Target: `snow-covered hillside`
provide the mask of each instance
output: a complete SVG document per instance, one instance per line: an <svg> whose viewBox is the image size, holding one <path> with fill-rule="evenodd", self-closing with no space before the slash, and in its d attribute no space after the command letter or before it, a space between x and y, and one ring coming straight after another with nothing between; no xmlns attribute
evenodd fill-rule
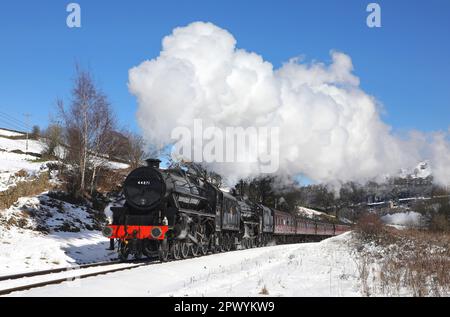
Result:
<svg viewBox="0 0 450 317"><path fill-rule="evenodd" d="M179 296L244 296L360 296L357 266L352 257L350 244L351 232L347 234L317 243L286 245L239 251L161 264L79 280L14 294L14 296Z"/></svg>
<svg viewBox="0 0 450 317"><path fill-rule="evenodd" d="M109 243L102 235L100 231L91 231L85 230L76 233L66 232L56 232L46 235L35 231L16 228L15 226L8 230L0 229L0 275L6 275L48 269L52 268L69 267L76 264L81 264L114 259L117 257L115 253L107 250Z"/></svg>
<svg viewBox="0 0 450 317"><path fill-rule="evenodd" d="M40 154L42 152L43 148L43 144L41 141L30 139L28 141L28 152L27 149L27 140L25 139L11 139L3 137L0 137L0 149L10 152L13 151L20 151L24 152Z"/></svg>
<svg viewBox="0 0 450 317"><path fill-rule="evenodd" d="M0 147L0 192L5 190L19 182L36 176L40 173L47 170L46 163L48 162L40 162L35 160L29 156L22 154L11 153L2 151ZM27 174L23 174L24 171Z"/></svg>
<svg viewBox="0 0 450 317"><path fill-rule="evenodd" d="M1 129L0 127L0 136L11 137L21 137L25 136L25 134L20 132L14 131L7 129Z"/></svg>
<svg viewBox="0 0 450 317"><path fill-rule="evenodd" d="M20 198L17 203L10 208L0 212L0 275L58 267L104 260L117 257L114 253L105 251L109 242L101 235L100 228L101 223L95 219L95 212L88 212L87 208L67 203L51 198L45 194L37 196Z"/></svg>
<svg viewBox="0 0 450 317"><path fill-rule="evenodd" d="M6 274L44 269L103 260L116 257L114 253L105 251L110 242L102 236L100 230L101 225L95 211L88 210L86 206L73 205L48 196L47 191L34 196L20 198L10 207L6 209L0 209L0 274ZM28 152L35 155L26 154L26 144L25 135L8 130L0 129L0 195L8 195L7 191L21 183L28 183L34 180L43 173L49 172L48 164L53 162L43 162L36 157L43 149L43 142L35 140L28 140ZM49 184L46 188L59 184L58 171L50 171L49 176ZM126 164L110 162L110 167L114 169L128 168Z"/></svg>
<svg viewBox="0 0 450 317"><path fill-rule="evenodd" d="M6 130L0 128L0 173L7 171L13 173L19 170L24 169L31 172L38 170L43 163L34 163L38 160L36 156L41 154L44 149L44 145L43 140L37 140L29 139L28 142L23 134L21 139L13 139L8 137L13 136L21 136L20 134ZM127 164L111 161L108 166L113 169L124 169L129 168ZM60 155L64 152L64 148L60 147L55 151ZM29 152L29 155L24 154ZM28 144L28 151L27 148L27 142Z"/></svg>
<svg viewBox="0 0 450 317"><path fill-rule="evenodd" d="M47 162L44 162L38 159L38 155L40 155L44 148L44 145L42 141L30 139L27 141L24 134L7 130L0 129L0 192L4 191L22 181L26 181L34 178L43 172L48 172ZM28 144L28 152L27 149L27 142Z"/></svg>
<svg viewBox="0 0 450 317"><path fill-rule="evenodd" d="M302 217L313 219L327 218L334 217L330 215L323 212L304 207L298 207L297 210L297 214Z"/></svg>

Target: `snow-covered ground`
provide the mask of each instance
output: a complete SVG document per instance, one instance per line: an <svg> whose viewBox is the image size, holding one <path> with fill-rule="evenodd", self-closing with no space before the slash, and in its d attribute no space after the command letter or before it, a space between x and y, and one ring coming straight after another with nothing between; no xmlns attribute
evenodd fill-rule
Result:
<svg viewBox="0 0 450 317"><path fill-rule="evenodd" d="M93 218L95 212L84 207L70 204L49 197L46 192L35 196L20 198L12 207L0 211L0 274L8 274L26 271L31 271L78 264L115 258L115 253L105 251L110 242L104 238L99 231L99 222ZM30 181L43 172L48 172L47 162L37 161L36 157L19 152L15 153L12 151L26 151L26 140L8 139L21 134L0 128L0 192L3 192L14 186L19 182ZM39 154L43 149L43 143L35 140L28 140L28 152ZM51 171L50 176L50 184L56 184L60 181L56 171ZM126 164L110 162L110 167L116 169L128 168Z"/></svg>
<svg viewBox="0 0 450 317"><path fill-rule="evenodd" d="M16 150L17 150L21 151L25 153L26 152L39 154L42 152L43 148L43 143L40 141L35 140L31 139L28 140L28 152L27 149L27 140L23 139L15 140L2 137L0 137L0 148L9 152Z"/></svg>
<svg viewBox="0 0 450 317"><path fill-rule="evenodd" d="M15 140L1 137L10 134L7 130L0 129L1 134L0 135L0 192L6 190L10 187L15 185L17 182L27 180L36 176L42 171L47 170L46 163L37 161L35 156L24 154L26 151L26 140ZM43 145L40 141L32 140L28 140L28 152L39 154L43 149ZM25 174L18 175L19 170L26 173ZM21 151L24 153L15 153L12 151Z"/></svg>
<svg viewBox="0 0 450 317"><path fill-rule="evenodd" d="M36 156L25 154L26 150L26 139L10 139L6 137L19 136L21 135L18 133L2 129L0 129L0 192L6 190L10 187L15 185L19 181L23 181L35 177L41 172L47 170L46 166L48 162L39 161ZM28 153L32 153L37 155L41 154L44 149L44 145L43 141L28 139ZM127 169L130 165L122 163L111 161L107 164L110 169ZM64 147L58 147L56 151L58 156L62 157L64 152ZM16 174L20 171L26 172L27 176L21 175L20 177Z"/></svg>
<svg viewBox="0 0 450 317"><path fill-rule="evenodd" d="M46 163L33 161L35 158L22 154L18 154L14 153L4 152L0 150L0 191L5 191L10 187L14 185L19 181L23 181L31 177L37 176L41 172L47 169L46 167ZM16 175L20 171L24 171L28 175Z"/></svg>
<svg viewBox="0 0 450 317"><path fill-rule="evenodd" d="M14 206L0 213L0 275L54 268L106 260L118 257L114 253L106 250L109 245L109 241L103 237L100 231L94 228L98 228L98 224L86 207L82 207L63 202L49 197L44 193L38 196L20 198Z"/></svg>
<svg viewBox="0 0 450 317"><path fill-rule="evenodd" d="M110 244L98 231L89 231L85 230L77 233L63 232L57 232L47 235L35 231L16 228L0 231L0 275L5 275L63 267L69 267L72 265L103 261L118 258L113 252L105 250Z"/></svg>
<svg viewBox="0 0 450 317"><path fill-rule="evenodd" d="M352 257L350 244L351 233L317 243L286 245L238 251L179 261L159 264L75 281L12 294L14 296L207 296L226 296L231 297L264 296L261 290L266 289L269 296L360 296L357 266Z"/></svg>
<svg viewBox="0 0 450 317"><path fill-rule="evenodd" d="M22 197L12 206L8 209L2 211L0 215L0 225L8 227L14 226L22 228L44 232L78 232L82 230L92 230L97 224L93 216L93 211L89 212L87 207L70 204L50 197L45 193L40 195L29 197Z"/></svg>
<svg viewBox="0 0 450 317"><path fill-rule="evenodd" d="M446 297L450 296L450 287L449 278L450 266L449 239L448 234L432 232L421 230L395 231L389 230L374 237L369 237L354 240L355 257L357 261L360 274L361 293L365 296L409 296L420 297L429 296Z"/></svg>
<svg viewBox="0 0 450 317"><path fill-rule="evenodd" d="M4 129L0 129L0 136L11 137L19 137L26 136L24 135L26 134Z"/></svg>

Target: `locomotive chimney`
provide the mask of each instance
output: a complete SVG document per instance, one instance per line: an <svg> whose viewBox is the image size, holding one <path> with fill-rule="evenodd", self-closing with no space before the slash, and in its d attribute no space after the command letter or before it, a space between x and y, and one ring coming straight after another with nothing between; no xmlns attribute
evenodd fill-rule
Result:
<svg viewBox="0 0 450 317"><path fill-rule="evenodd" d="M159 169L161 161L162 160L156 159L151 159L153 158L145 160L147 164L148 167L152 167L158 169Z"/></svg>

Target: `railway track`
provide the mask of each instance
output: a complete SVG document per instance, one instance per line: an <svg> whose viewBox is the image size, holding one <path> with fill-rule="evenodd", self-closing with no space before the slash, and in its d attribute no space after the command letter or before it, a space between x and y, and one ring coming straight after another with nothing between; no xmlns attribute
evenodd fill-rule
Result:
<svg viewBox="0 0 450 317"><path fill-rule="evenodd" d="M85 278L132 269L158 263L152 260L142 261L138 261L134 260L125 262L121 261L113 261L88 264L72 267L60 268L17 274L0 277L0 296L7 295L16 292L28 290L49 285L60 284L67 281L72 281Z"/></svg>
<svg viewBox="0 0 450 317"><path fill-rule="evenodd" d="M111 273L128 270L149 265L160 263L156 258L146 259L148 260L110 261L93 263L70 267L59 268L37 271L15 274L4 276L0 276L0 296L4 296L13 293L51 285L60 284L67 281L71 281ZM178 261L173 258L168 261ZM99 268L109 267L107 270ZM94 270L98 268L100 270Z"/></svg>
<svg viewBox="0 0 450 317"><path fill-rule="evenodd" d="M122 263L119 261L103 261L105 262L101 262L85 264L72 267L66 267L36 271L21 273L3 276L0 276L0 282L8 280L12 280L21 278L38 276L42 275L62 272L67 271L74 268L79 269L94 267L104 266L108 265Z"/></svg>

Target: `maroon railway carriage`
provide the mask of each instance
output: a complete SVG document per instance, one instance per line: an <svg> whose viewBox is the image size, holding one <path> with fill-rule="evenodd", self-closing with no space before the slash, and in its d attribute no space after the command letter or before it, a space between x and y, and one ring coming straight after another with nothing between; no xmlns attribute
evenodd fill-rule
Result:
<svg viewBox="0 0 450 317"><path fill-rule="evenodd" d="M347 225L337 224L335 226L335 235L339 235L349 231L351 230L351 227Z"/></svg>
<svg viewBox="0 0 450 317"><path fill-rule="evenodd" d="M278 242L298 242L322 240L324 238L339 235L351 230L351 226L340 224L334 224L296 216L293 216L287 213L279 211L275 211L274 215L275 221L275 227L274 236ZM294 224L295 226L295 232L294 229Z"/></svg>
<svg viewBox="0 0 450 317"><path fill-rule="evenodd" d="M319 222L316 224L317 228L316 235L321 236L331 236L335 235L334 229L334 225L329 223L323 223Z"/></svg>
<svg viewBox="0 0 450 317"><path fill-rule="evenodd" d="M295 242L296 230L296 220L294 216L288 213L277 210L274 210L274 238L277 242L282 243L286 243Z"/></svg>
<svg viewBox="0 0 450 317"><path fill-rule="evenodd" d="M316 234L316 224L313 220L301 218L298 218L297 221L296 234L299 235L305 235L307 236Z"/></svg>
<svg viewBox="0 0 450 317"><path fill-rule="evenodd" d="M276 210L274 210L274 221L275 225L274 234L277 235L295 235L296 233L296 224L295 217L288 213Z"/></svg>

